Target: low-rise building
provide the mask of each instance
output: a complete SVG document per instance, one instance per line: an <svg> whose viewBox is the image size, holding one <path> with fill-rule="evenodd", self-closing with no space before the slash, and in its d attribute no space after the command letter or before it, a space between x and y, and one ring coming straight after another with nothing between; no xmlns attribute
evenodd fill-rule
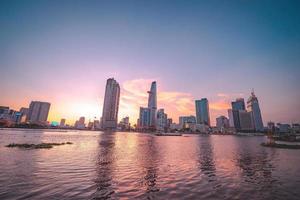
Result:
<svg viewBox="0 0 300 200"><path fill-rule="evenodd" d="M170 130L174 131L175 130L181 130L182 128L182 126L180 124L172 123L170 125Z"/></svg>
<svg viewBox="0 0 300 200"><path fill-rule="evenodd" d="M216 120L216 125L219 130L222 129L230 128L229 127L229 120L228 118L224 116L219 116L221 117L217 117Z"/></svg>
<svg viewBox="0 0 300 200"><path fill-rule="evenodd" d="M294 133L300 133L300 124L299 123L295 123L293 124L292 125L292 129Z"/></svg>
<svg viewBox="0 0 300 200"><path fill-rule="evenodd" d="M290 124L277 123L277 126L279 133L289 133L291 128Z"/></svg>

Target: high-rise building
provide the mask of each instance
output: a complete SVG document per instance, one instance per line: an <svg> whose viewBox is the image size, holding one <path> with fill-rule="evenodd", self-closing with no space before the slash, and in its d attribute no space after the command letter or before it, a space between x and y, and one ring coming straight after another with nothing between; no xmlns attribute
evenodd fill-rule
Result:
<svg viewBox="0 0 300 200"><path fill-rule="evenodd" d="M233 113L232 109L228 109L228 113L229 123L229 127L235 127L234 124L234 120Z"/></svg>
<svg viewBox="0 0 300 200"><path fill-rule="evenodd" d="M34 101L33 100L30 104L28 113L26 122L27 121L31 123L43 123L47 122L47 120L49 112L50 107L50 103L46 102Z"/></svg>
<svg viewBox="0 0 300 200"><path fill-rule="evenodd" d="M235 110L246 110L244 98L237 98L236 101L235 101L231 103L232 105L232 109Z"/></svg>
<svg viewBox="0 0 300 200"><path fill-rule="evenodd" d="M102 128L105 129L115 129L117 128L118 114L119 105L120 93L120 87L118 82L112 78L109 78L107 81L106 85L104 101L102 117Z"/></svg>
<svg viewBox="0 0 300 200"><path fill-rule="evenodd" d="M251 112L254 125L255 130L258 131L263 131L264 129L261 113L257 97L255 95L253 91L247 102L247 110Z"/></svg>
<svg viewBox="0 0 300 200"><path fill-rule="evenodd" d="M138 124L138 128L143 129L148 129L150 125L150 122L151 112L150 108L148 108L140 107L140 110Z"/></svg>
<svg viewBox="0 0 300 200"><path fill-rule="evenodd" d="M219 116L221 117L216 118L216 126L219 128L229 128L229 119L224 116Z"/></svg>
<svg viewBox="0 0 300 200"><path fill-rule="evenodd" d="M240 129L238 130L247 131L253 131L254 129L254 127L252 119L252 113L250 112L245 111L247 110L241 110L237 111L239 112L239 117Z"/></svg>
<svg viewBox="0 0 300 200"><path fill-rule="evenodd" d="M196 109L196 113L197 123L200 124L205 124L209 126L210 126L210 121L209 108L209 104L207 99L205 98L200 99L202 100L196 100L195 103Z"/></svg>
<svg viewBox="0 0 300 200"><path fill-rule="evenodd" d="M167 128L168 124L168 120L167 115L164 111L164 109L159 109L157 112L157 127L156 129L161 131L165 131Z"/></svg>
<svg viewBox="0 0 300 200"><path fill-rule="evenodd" d="M239 99L235 99L237 100L231 103L232 107L232 115L234 126L237 130L240 130L241 128L240 120L239 115L239 111L244 111L246 110L245 105L244 99L242 98L237 98Z"/></svg>
<svg viewBox="0 0 300 200"><path fill-rule="evenodd" d="M148 100L148 107L150 110L150 127L152 128L156 128L156 119L157 103L157 92L156 81L153 81L151 85L150 91L148 91L149 95Z"/></svg>

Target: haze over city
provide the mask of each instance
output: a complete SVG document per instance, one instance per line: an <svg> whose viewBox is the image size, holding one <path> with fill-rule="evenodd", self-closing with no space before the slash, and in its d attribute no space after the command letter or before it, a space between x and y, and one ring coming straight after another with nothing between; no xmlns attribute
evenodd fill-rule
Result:
<svg viewBox="0 0 300 200"><path fill-rule="evenodd" d="M0 12L0 75L1 105L7 105L15 109L29 105L31 100L52 102L48 120L55 121L65 118L72 123L82 115L89 119L100 118L102 110L106 79L113 76L121 85L119 119L128 115L132 123L136 123L139 113L139 107L147 104L147 92L152 81L157 81L158 108L163 108L174 121L178 121L178 116L195 114L194 100L208 97L212 122L215 125L215 118L220 115L226 115L231 102L239 97L248 98L253 87L260 102L264 124L270 121L293 123L300 122L300 92L299 87L300 63L299 59L300 43L299 2L294 2L294 5L276 1L268 4L260 1L242 1L234 3L217 1L204 2L198 1L26 1L1 1Z"/></svg>

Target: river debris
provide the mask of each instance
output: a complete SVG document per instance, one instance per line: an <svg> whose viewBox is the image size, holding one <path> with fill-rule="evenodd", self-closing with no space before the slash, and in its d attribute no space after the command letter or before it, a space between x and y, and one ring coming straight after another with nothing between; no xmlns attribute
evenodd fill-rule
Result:
<svg viewBox="0 0 300 200"><path fill-rule="evenodd" d="M270 143L261 143L262 146L267 147L275 148L290 149L300 149L300 145L294 144L286 144Z"/></svg>
<svg viewBox="0 0 300 200"><path fill-rule="evenodd" d="M6 147L13 148L18 147L16 148L29 149L49 149L54 147L52 146L57 146L69 144L67 145L74 144L71 142L64 142L62 143L46 143L34 144L30 144L24 143L22 144L12 143L8 145L6 145Z"/></svg>

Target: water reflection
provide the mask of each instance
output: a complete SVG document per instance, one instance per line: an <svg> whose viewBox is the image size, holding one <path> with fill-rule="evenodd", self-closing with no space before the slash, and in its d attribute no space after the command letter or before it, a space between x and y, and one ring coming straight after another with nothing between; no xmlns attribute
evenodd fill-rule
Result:
<svg viewBox="0 0 300 200"><path fill-rule="evenodd" d="M299 199L300 156L298 151L262 148L259 144L265 139L261 137L211 136L207 137L194 135L187 135L183 137L157 137L149 134L131 133L71 132L64 133L56 132L47 133L37 132L4 132L0 132L0 199L122 199ZM39 143L39 141L48 142L60 142L71 141L74 145L56 147L49 150L30 150L10 149L3 146L14 141L19 143L26 142Z"/></svg>
<svg viewBox="0 0 300 200"><path fill-rule="evenodd" d="M113 181L112 172L114 168L114 160L115 160L114 156L115 140L115 135L113 134L105 133L101 135L99 143L99 152L97 157L96 168L96 177L95 181L96 187L96 191L93 195L93 199L110 199L115 192L113 187L112 185Z"/></svg>
<svg viewBox="0 0 300 200"><path fill-rule="evenodd" d="M157 184L158 176L158 165L157 167L158 161L158 154L157 150L159 149L157 142L156 137L151 137L149 138L148 138L145 145L141 146L140 147L139 152L141 157L139 164L140 167L143 172L143 177L142 184L145 192L143 196L145 195L147 199L155 199L156 195L155 193L159 191L160 190Z"/></svg>
<svg viewBox="0 0 300 200"><path fill-rule="evenodd" d="M235 154L236 164L241 170L241 174L242 182L241 184L246 185L251 185L251 188L256 188L253 190L257 193L257 198L269 199L273 199L276 195L277 190L280 183L273 175L275 168L273 165L272 161L276 155L274 151L269 151L264 148L253 148L253 145L256 146L253 142L249 140L239 144L239 152Z"/></svg>
<svg viewBox="0 0 300 200"><path fill-rule="evenodd" d="M216 177L216 167L214 159L214 156L213 147L211 143L211 137L200 137L199 140L200 151L199 152L199 164L201 172L207 176L209 182L215 181Z"/></svg>

